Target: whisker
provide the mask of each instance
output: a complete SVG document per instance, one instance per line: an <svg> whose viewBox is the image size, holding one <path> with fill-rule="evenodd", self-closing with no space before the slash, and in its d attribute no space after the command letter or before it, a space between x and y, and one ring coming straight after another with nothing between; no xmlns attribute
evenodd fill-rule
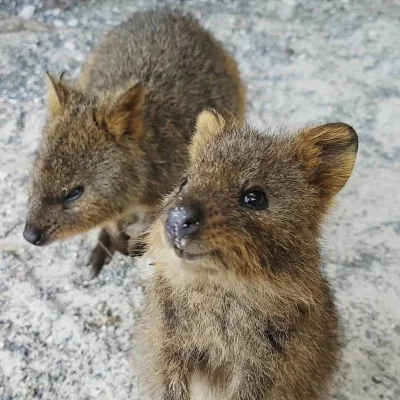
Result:
<svg viewBox="0 0 400 400"><path fill-rule="evenodd" d="M97 240L97 241L100 245L112 259L113 256L112 254L108 249L101 241Z"/></svg>

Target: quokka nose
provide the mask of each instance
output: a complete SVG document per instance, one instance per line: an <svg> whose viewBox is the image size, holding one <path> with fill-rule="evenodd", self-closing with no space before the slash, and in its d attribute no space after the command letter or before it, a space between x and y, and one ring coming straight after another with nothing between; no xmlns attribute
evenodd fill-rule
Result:
<svg viewBox="0 0 400 400"><path fill-rule="evenodd" d="M26 225L24 231L23 230L23 235L26 240L32 244L36 245L40 245L42 241L44 234L43 230L32 226Z"/></svg>
<svg viewBox="0 0 400 400"><path fill-rule="evenodd" d="M172 241L183 238L184 237L191 236L198 232L200 228L203 219L201 211L199 209L192 207L188 207L180 206L169 209L168 216L166 223L166 228L169 236Z"/></svg>

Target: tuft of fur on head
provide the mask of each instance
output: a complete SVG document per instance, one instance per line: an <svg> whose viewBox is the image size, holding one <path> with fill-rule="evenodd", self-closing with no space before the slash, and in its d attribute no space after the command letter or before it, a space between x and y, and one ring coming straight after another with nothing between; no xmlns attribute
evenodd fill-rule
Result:
<svg viewBox="0 0 400 400"><path fill-rule="evenodd" d="M146 165L140 143L143 133L144 90L141 82L131 84L127 89L111 94L105 94L100 98L83 92L46 73L49 111L31 180L27 220L27 225L42 229L47 243L81 233L112 220L135 204L135 198L140 199ZM69 193L79 187L83 188L83 194L75 201L66 201Z"/></svg>
<svg viewBox="0 0 400 400"><path fill-rule="evenodd" d="M351 127L341 123L324 125L302 130L295 135L281 134L266 134L243 124L227 124L217 112L204 111L199 117L190 150L191 161L183 184L167 197L163 205L164 211L154 225L149 237L151 257L165 265L167 274L176 282L186 282L204 279L228 286L257 288L260 284L273 297L303 297L305 304L311 301L316 286L324 284L320 270L319 239L321 226L332 199L345 184L351 174L357 151L357 135ZM204 216L204 221L197 236L183 240L183 248L190 253L205 255L193 260L179 258L168 242L165 231L167 213L172 207L193 206L200 207ZM269 207L264 210L254 210L244 207L240 200L242 195L253 187L265 192Z"/></svg>

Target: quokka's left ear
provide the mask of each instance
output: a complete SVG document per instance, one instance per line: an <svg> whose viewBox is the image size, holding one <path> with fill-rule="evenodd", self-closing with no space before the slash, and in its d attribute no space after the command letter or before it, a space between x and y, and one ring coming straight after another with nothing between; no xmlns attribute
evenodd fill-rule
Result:
<svg viewBox="0 0 400 400"><path fill-rule="evenodd" d="M358 149L358 137L355 131L351 126L344 123L330 123L301 131L295 138L296 149L301 163L307 171L310 183L316 186L320 189L322 195L329 197L335 196L344 186L352 173Z"/></svg>
<svg viewBox="0 0 400 400"><path fill-rule="evenodd" d="M130 135L133 139L137 139L143 134L143 124L145 96L143 84L138 82L127 90L116 94L106 99L97 112L95 117L98 125L106 127L109 132L113 134L116 140L120 140L123 135Z"/></svg>

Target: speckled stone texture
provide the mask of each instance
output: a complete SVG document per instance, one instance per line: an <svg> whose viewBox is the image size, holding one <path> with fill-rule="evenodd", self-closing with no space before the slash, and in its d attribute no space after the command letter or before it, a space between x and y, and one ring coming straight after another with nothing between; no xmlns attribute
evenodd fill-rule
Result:
<svg viewBox="0 0 400 400"><path fill-rule="evenodd" d="M145 260L135 262L118 256L94 282L87 283L88 270L84 264L95 238L94 234L42 248L34 248L22 240L28 177L46 111L44 75L46 69L58 74L64 70L70 78L76 77L88 52L104 31L125 19L135 10L166 4L193 11L236 56L248 88L249 119L260 127L299 126L309 122L342 121L353 125L359 135L360 151L353 175L343 192L325 230L325 268L335 286L344 329L344 358L332 396L336 400L399 400L400 394L400 152L400 2L395 0L223 1L189 0L173 1L134 1L4 0L0 2L0 282L0 399L131 400L140 398L130 364L132 349L130 338L142 297L143 283L150 270Z"/></svg>

